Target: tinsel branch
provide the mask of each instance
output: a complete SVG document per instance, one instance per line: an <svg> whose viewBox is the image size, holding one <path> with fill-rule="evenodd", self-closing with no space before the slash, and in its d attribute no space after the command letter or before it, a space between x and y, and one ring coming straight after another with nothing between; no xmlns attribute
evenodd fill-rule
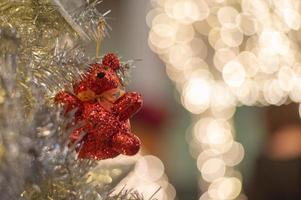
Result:
<svg viewBox="0 0 301 200"><path fill-rule="evenodd" d="M104 19L107 13L101 14L96 7L100 1L95 1L83 5L77 9L68 12L72 23L66 19L66 15L62 15L61 7L50 0L24 0L20 1L2 0L0 4L0 67L0 161L0 200L23 199L29 200L62 199L83 199L87 200L102 199L141 200L146 199L134 190L123 190L116 194L113 188L133 169L133 163L124 165L120 163L113 167L119 171L113 173L111 168L105 167L94 161L84 161L76 159L75 152L68 148L68 133L72 130L63 128L69 123L72 117L62 120L61 111L46 103L51 95L59 89L71 87L73 80L80 78L91 62L95 61L100 58L91 59L84 52L80 33L84 32L89 39L99 39L108 33L109 25L105 25L104 33L99 33L98 24L100 18ZM125 76L132 63L124 63L120 76Z"/></svg>

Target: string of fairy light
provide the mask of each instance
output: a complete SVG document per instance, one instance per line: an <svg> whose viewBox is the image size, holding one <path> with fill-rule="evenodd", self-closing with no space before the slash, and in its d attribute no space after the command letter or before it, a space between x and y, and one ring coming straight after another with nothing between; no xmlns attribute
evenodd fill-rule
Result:
<svg viewBox="0 0 301 200"><path fill-rule="evenodd" d="M214 199L244 199L242 192L242 178L239 172L235 170L235 166L239 164L244 156L244 149L241 144L235 141L235 131L233 127L232 120L236 107L241 105L254 106L280 105L292 101L301 102L301 57L299 43L301 39L300 35L301 17L301 2L297 0L152 0L153 9L149 11L146 20L150 28L149 37L149 46L165 63L167 76L174 82L182 104L191 113L194 120L188 139L192 154L196 159L201 176L199 185L202 192L201 200Z"/></svg>

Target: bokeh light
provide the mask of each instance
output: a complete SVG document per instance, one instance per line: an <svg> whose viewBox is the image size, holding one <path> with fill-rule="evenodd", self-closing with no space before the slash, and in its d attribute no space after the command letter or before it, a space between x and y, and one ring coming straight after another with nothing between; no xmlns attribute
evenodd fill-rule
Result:
<svg viewBox="0 0 301 200"><path fill-rule="evenodd" d="M227 176L232 168L240 163L244 156L243 146L235 141L235 136L232 124L232 118L238 105L256 106L279 105L292 101L301 103L301 56L299 44L301 40L300 33L301 23L300 2L293 0L288 1L284 0L271 1L265 0L248 0L234 1L216 0L212 1L198 0L157 0L146 19L151 28L149 36L151 50L155 51L166 65L166 71L169 77L175 84L178 91L181 95L181 103L194 117L191 140L189 141L191 154L197 159L197 164L202 180L213 183L208 188L200 184L201 189L204 193L199 199L233 199L245 196L241 193L241 180L237 177Z"/></svg>

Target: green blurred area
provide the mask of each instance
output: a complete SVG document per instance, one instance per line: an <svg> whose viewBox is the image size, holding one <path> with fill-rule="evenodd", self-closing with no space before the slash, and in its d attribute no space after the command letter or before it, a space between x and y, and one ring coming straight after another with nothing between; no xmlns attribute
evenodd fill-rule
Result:
<svg viewBox="0 0 301 200"><path fill-rule="evenodd" d="M238 108L234 116L234 120L236 135L236 140L242 144L245 150L245 156L243 160L238 167L243 175L243 179L245 184L249 182L251 176L252 176L256 158L261 152L266 140L266 130L264 122L263 113L263 109L259 107L248 107L244 106Z"/></svg>

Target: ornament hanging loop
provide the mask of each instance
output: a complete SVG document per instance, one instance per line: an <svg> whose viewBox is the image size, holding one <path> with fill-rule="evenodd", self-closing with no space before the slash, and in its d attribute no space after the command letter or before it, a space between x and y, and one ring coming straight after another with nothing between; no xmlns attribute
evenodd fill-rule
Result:
<svg viewBox="0 0 301 200"><path fill-rule="evenodd" d="M102 41L105 35L105 30L106 22L104 18L105 17L100 17L99 20L97 28L96 41L96 57L98 57L100 52L101 44Z"/></svg>

